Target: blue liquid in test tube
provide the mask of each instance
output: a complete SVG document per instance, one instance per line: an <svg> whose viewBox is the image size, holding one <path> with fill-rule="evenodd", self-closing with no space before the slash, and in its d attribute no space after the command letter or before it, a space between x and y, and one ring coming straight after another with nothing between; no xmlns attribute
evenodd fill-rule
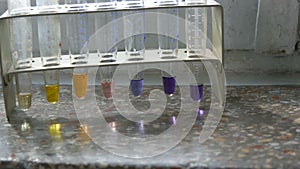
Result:
<svg viewBox="0 0 300 169"><path fill-rule="evenodd" d="M165 94L169 96L173 96L174 92L175 92L176 84L176 79L174 75L173 74L173 63L162 63L161 66L162 66L162 70L166 70L165 71L161 71L163 84Z"/></svg>
<svg viewBox="0 0 300 169"><path fill-rule="evenodd" d="M165 94L170 95L170 96L174 94L176 85L176 81L175 77L171 77L173 76L169 77L163 77L163 82L164 90Z"/></svg>
<svg viewBox="0 0 300 169"><path fill-rule="evenodd" d="M142 96L141 95L143 91L144 81L143 73L139 71L142 69L139 69L141 65L137 64L135 65L128 66L128 70L130 81L130 89L132 94L136 97Z"/></svg>
<svg viewBox="0 0 300 169"><path fill-rule="evenodd" d="M137 97L141 96L141 95L143 91L144 80L142 79L136 79L138 80L132 79L130 83L131 89L132 94Z"/></svg>
<svg viewBox="0 0 300 169"><path fill-rule="evenodd" d="M194 101L199 102L202 100L204 91L204 83L205 71L204 64L200 61L196 61L198 62L193 62L189 64L191 70L193 74L192 76L194 77L190 77L190 96Z"/></svg>
<svg viewBox="0 0 300 169"><path fill-rule="evenodd" d="M201 83L201 85L190 85L190 93L191 97L194 101L199 102L202 100L203 96L203 91L204 87Z"/></svg>

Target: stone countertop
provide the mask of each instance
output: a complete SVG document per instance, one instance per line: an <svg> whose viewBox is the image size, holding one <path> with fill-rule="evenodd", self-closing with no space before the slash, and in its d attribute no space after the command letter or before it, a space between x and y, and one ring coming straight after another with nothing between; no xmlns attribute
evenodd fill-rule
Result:
<svg viewBox="0 0 300 169"><path fill-rule="evenodd" d="M199 144L199 134L206 119L210 103L209 92L209 87L205 88L205 97L200 105L201 111L198 115L195 123L187 136L173 148L157 156L138 159L122 157L111 153L103 149L87 135L90 126L82 127L77 119L72 100L71 86L62 86L60 90L60 102L56 105L47 104L42 86L34 86L32 109L26 113L16 111L9 124L5 117L3 101L1 98L0 141L0 168L118 168L122 167L131 168L246 168L300 168L300 91L298 86L272 86L228 87L225 110L222 116L221 120L213 134L203 143ZM104 116L108 124L111 124L111 129L131 137L149 137L156 135L176 124L176 119L178 115L178 99L168 99L167 113L163 113L154 123L145 124L141 130L141 125L124 119L115 111L111 100L106 100L100 95L96 95L99 106L104 110ZM137 107L150 107L147 101L137 101ZM100 132L98 137L104 137ZM148 151L147 146L142 150ZM145 92L150 89L146 87ZM96 93L101 92L96 89Z"/></svg>

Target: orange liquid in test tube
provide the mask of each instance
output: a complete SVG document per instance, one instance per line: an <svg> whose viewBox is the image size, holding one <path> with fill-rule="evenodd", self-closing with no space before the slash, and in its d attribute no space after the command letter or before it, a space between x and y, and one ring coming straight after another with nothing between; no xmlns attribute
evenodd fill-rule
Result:
<svg viewBox="0 0 300 169"><path fill-rule="evenodd" d="M83 99L86 95L87 91L88 79L88 74L86 73L82 73L84 74L73 74L73 84L75 92L75 95L78 97L76 98Z"/></svg>

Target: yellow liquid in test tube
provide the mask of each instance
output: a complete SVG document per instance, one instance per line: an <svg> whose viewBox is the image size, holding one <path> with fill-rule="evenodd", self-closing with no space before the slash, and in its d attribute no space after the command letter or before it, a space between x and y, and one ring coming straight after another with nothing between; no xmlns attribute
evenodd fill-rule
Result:
<svg viewBox="0 0 300 169"><path fill-rule="evenodd" d="M30 93L20 93L17 95L18 101L18 105L19 109L24 110L24 111L29 109L31 106L31 100L32 94Z"/></svg>
<svg viewBox="0 0 300 169"><path fill-rule="evenodd" d="M58 102L59 98L59 85L45 85L46 97L48 102L54 104Z"/></svg>

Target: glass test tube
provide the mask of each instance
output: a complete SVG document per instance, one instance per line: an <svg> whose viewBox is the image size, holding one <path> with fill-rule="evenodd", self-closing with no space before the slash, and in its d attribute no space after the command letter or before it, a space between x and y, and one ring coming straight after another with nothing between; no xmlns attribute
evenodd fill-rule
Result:
<svg viewBox="0 0 300 169"><path fill-rule="evenodd" d="M100 72L101 76L101 84L103 95L107 98L111 98L114 90L114 85L113 76L115 69L115 67L111 66L105 66L107 67L102 67L100 68L101 74Z"/></svg>
<svg viewBox="0 0 300 169"><path fill-rule="evenodd" d="M13 65L15 69L30 68L32 65L32 21L30 17L25 17L27 18L15 18L10 21L10 39L11 37L10 45L12 56ZM10 14L18 14L29 13L30 9L30 0L8 0L8 10Z"/></svg>
<svg viewBox="0 0 300 169"><path fill-rule="evenodd" d="M7 0L8 10L9 15L13 15L26 14L30 12L31 2L30 0Z"/></svg>
<svg viewBox="0 0 300 169"><path fill-rule="evenodd" d="M86 96L88 84L88 68L75 68L72 76L73 82L73 88L75 95L78 99L84 99Z"/></svg>
<svg viewBox="0 0 300 169"><path fill-rule="evenodd" d="M47 101L52 104L54 104L58 102L59 100L59 70L47 70L43 72L44 77L45 89Z"/></svg>
<svg viewBox="0 0 300 169"><path fill-rule="evenodd" d="M142 60L144 59L145 49L145 41L146 37L145 34L144 11L128 11L122 13L126 16L123 17L124 27L124 37L126 38L124 42L125 42L125 51L128 58L128 60L137 61Z"/></svg>
<svg viewBox="0 0 300 169"><path fill-rule="evenodd" d="M40 54L43 66L51 66L60 64L61 47L61 43L60 24L59 17L55 15L50 15L52 16L39 16L38 19L38 34L39 44ZM47 10L47 6L50 6L49 10L51 11L55 6L58 10L58 0L37 0L36 2L39 7L43 10L42 12L48 11Z"/></svg>
<svg viewBox="0 0 300 169"><path fill-rule="evenodd" d="M205 56L206 52L206 45L207 35L206 37L207 31L206 32L207 27L207 23L206 19L207 15L206 12L207 12L205 8L187 8L186 11L186 16L187 22L186 26L187 52L188 57L195 58L199 58Z"/></svg>
<svg viewBox="0 0 300 169"><path fill-rule="evenodd" d="M164 13L158 13L158 38L159 50L159 54L162 59L172 59L177 58L178 50L178 42L179 34L179 10L175 8L169 8L171 9L166 9L165 8ZM164 90L165 94L169 96L170 98L174 94L176 86L176 79L174 75L172 75L173 64L171 63L163 63L162 66L164 66L168 72L166 72L162 71L162 78ZM165 4L172 5L176 5L178 1L160 1L160 5L167 5Z"/></svg>
<svg viewBox="0 0 300 169"><path fill-rule="evenodd" d="M69 54L71 59L71 63L74 64L84 64L88 62L88 56L89 52L85 45L88 41L89 40L88 33L88 15L83 13L79 13L81 14L76 14L68 16L67 19L67 32L69 39ZM83 5L87 3L87 0L66 0L65 3L69 6L68 9L70 11L81 11L86 10L85 5Z"/></svg>
<svg viewBox="0 0 300 169"><path fill-rule="evenodd" d="M97 32L96 35L98 47L98 53L101 62L112 62L116 61L117 52L118 48L117 49L118 37L118 23L116 19L118 18L118 12L114 11L110 12L101 13L97 14L95 18L95 28Z"/></svg>
<svg viewBox="0 0 300 169"><path fill-rule="evenodd" d="M162 59L166 59L177 58L178 48L179 28L179 9L175 8L166 8L168 9L164 9L163 14L162 12L158 13L158 20L157 18L158 24L157 22L158 28L158 36L159 52L160 56Z"/></svg>
<svg viewBox="0 0 300 169"><path fill-rule="evenodd" d="M162 72L162 78L164 90L165 94L169 96L169 97L173 96L174 92L175 92L176 84L176 78L173 74L173 64L171 63L162 63L161 66L166 67L163 69L167 70L167 72L163 71Z"/></svg>
<svg viewBox="0 0 300 169"><path fill-rule="evenodd" d="M139 64L134 64L136 65L132 65L128 66L128 71L130 79L130 89L132 94L136 97L140 97L142 95L143 91L144 81L144 77L143 72L138 72L140 66L143 66Z"/></svg>
<svg viewBox="0 0 300 169"><path fill-rule="evenodd" d="M31 74L29 73L20 73L16 75L17 94L18 104L18 108L23 111L27 111L31 106L32 94L32 81Z"/></svg>
<svg viewBox="0 0 300 169"><path fill-rule="evenodd" d="M193 77L190 77L190 95L193 100L199 102L201 101L203 97L204 87L204 83L205 69L204 64L200 61L196 61L198 62L193 62L189 63L190 68L193 74Z"/></svg>
<svg viewBox="0 0 300 169"><path fill-rule="evenodd" d="M44 0L36 0L36 4L38 7L39 13L43 13L54 12L58 11L59 7L58 4L59 6L59 0L48 0L50 1Z"/></svg>

